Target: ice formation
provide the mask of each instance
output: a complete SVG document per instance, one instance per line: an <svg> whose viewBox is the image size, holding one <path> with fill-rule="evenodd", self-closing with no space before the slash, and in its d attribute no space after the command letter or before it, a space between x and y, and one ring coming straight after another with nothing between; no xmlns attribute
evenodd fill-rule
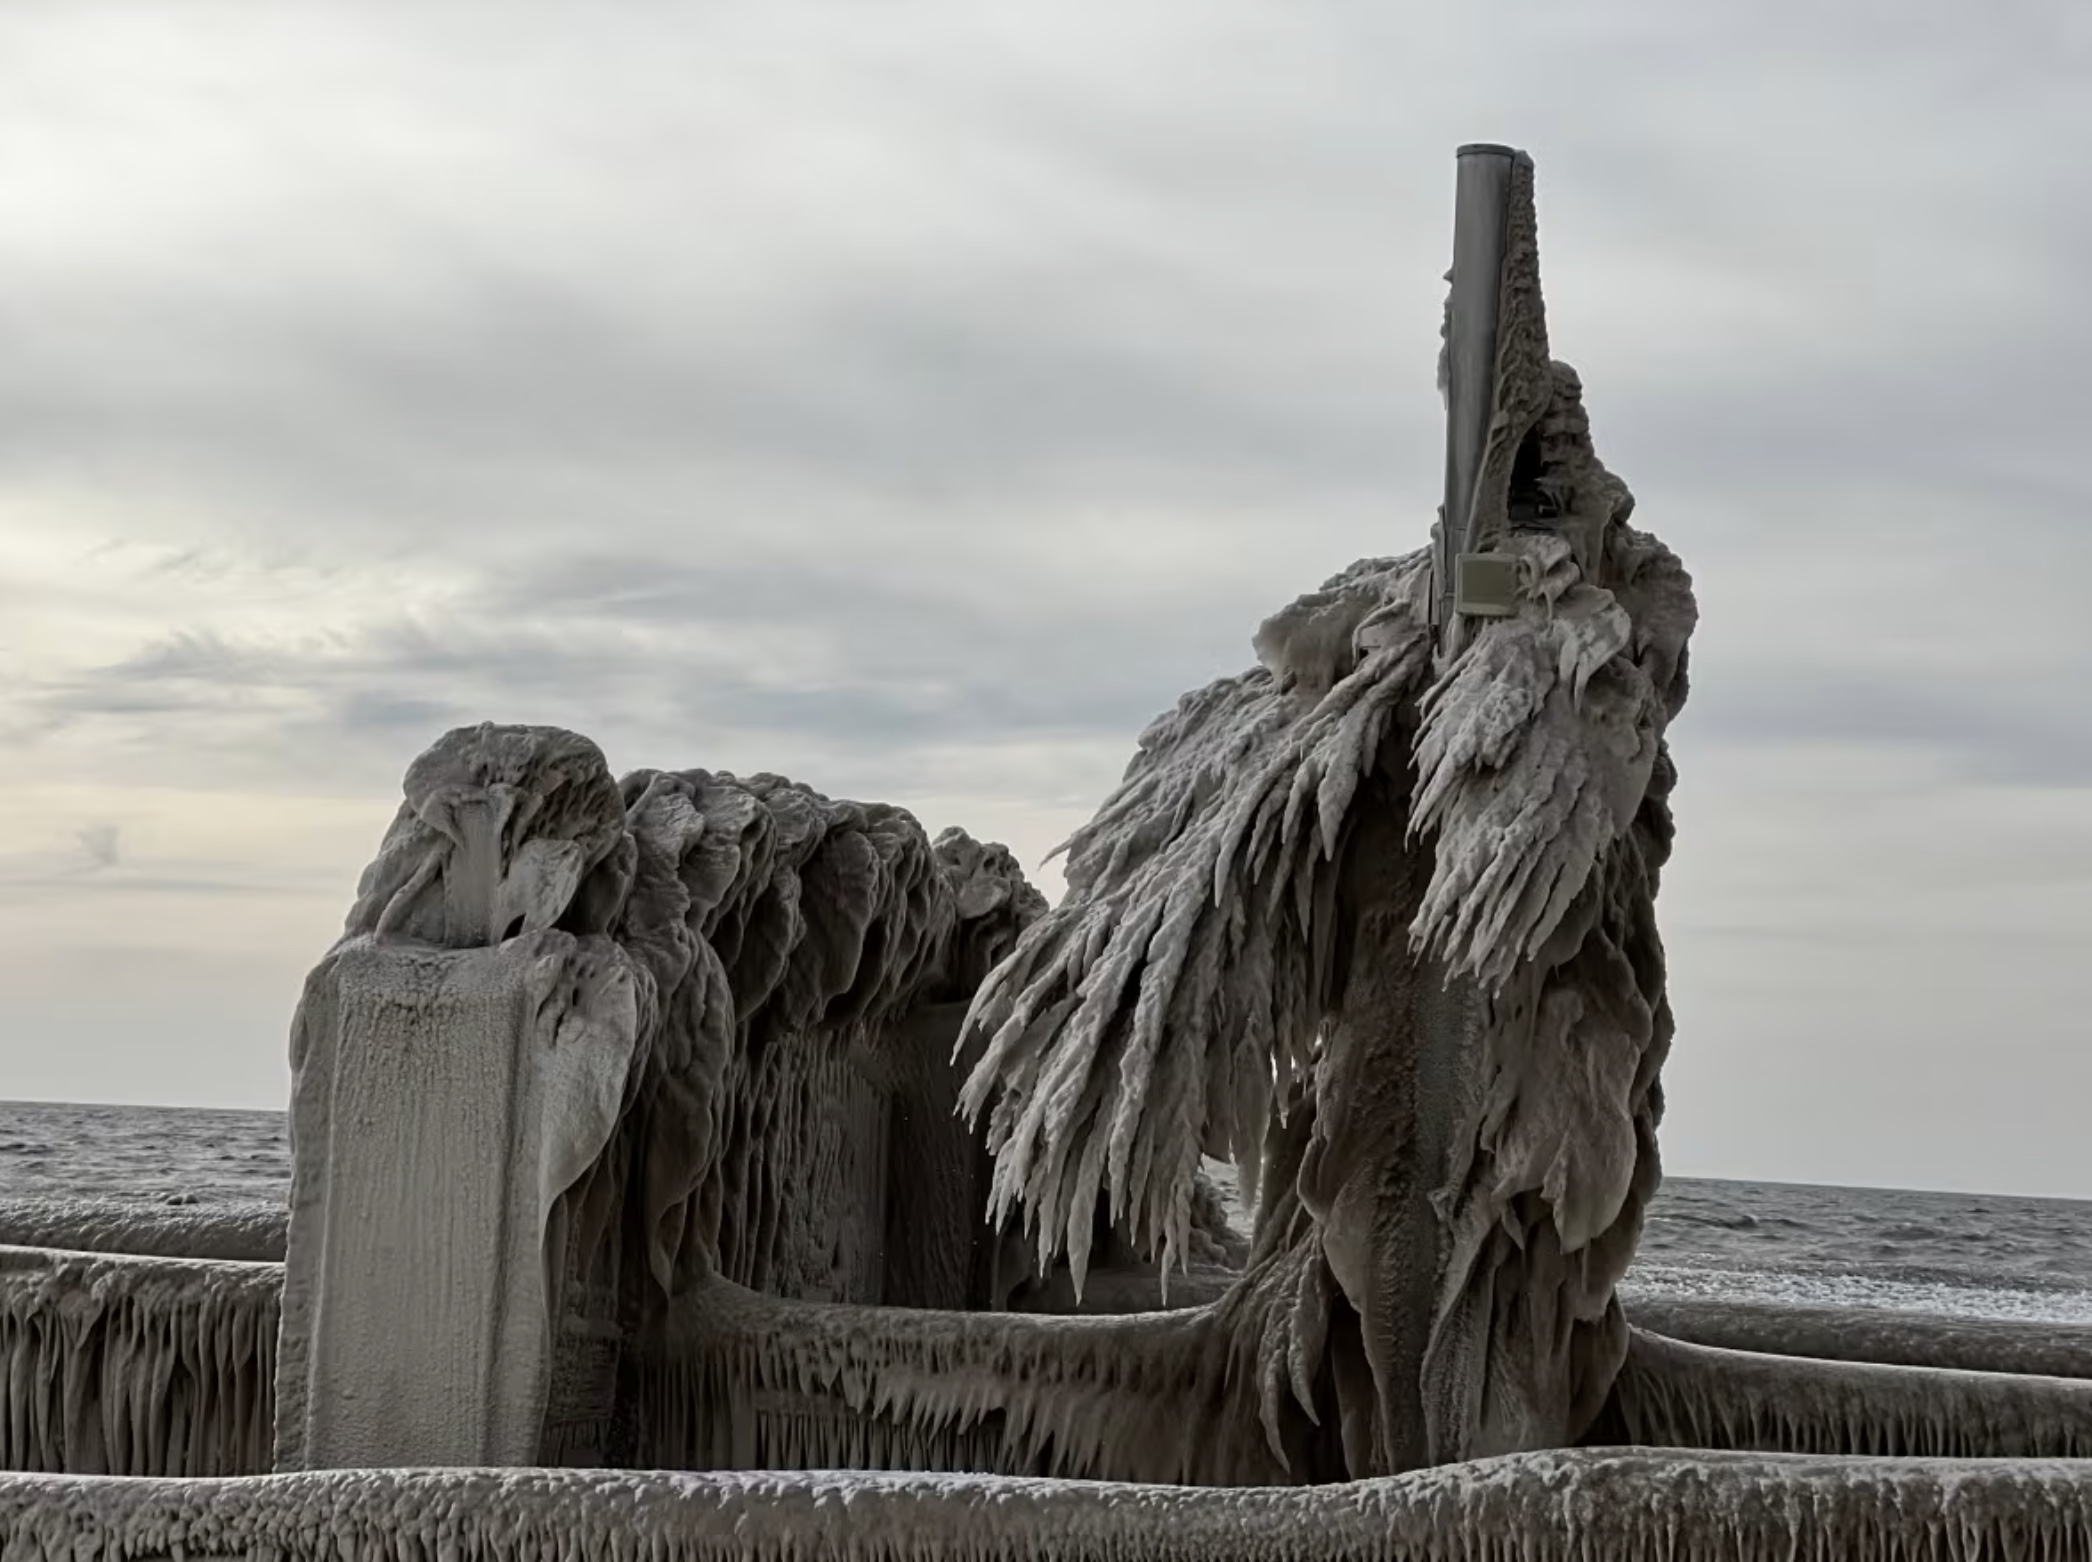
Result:
<svg viewBox="0 0 2092 1562"><path fill-rule="evenodd" d="M254 1262L283 1259L287 1215L282 1208L258 1203L238 1206L143 1205L108 1199L0 1199L0 1245L171 1257L209 1258Z"/></svg>
<svg viewBox="0 0 2092 1562"><path fill-rule="evenodd" d="M1122 784L1068 844L1068 896L1049 910L1003 849L772 776L644 769L618 780L588 739L547 727L460 728L420 757L338 942L311 976L294 1025L290 1218L0 1205L0 1324L0 1465L37 1474L0 1479L0 1553L15 1555L515 1556L1617 1557L2092 1555L2092 1351L2060 1336L1621 1298L1658 1167L1659 1076L1673 1033L1653 900L1672 842L1667 728L1685 700L1692 583L1593 451L1578 376L1548 354L1527 163L1511 180L1494 409L1478 465L1477 532L1507 586L1499 615L1444 619L1431 551L1361 561L1263 623L1253 670L1188 695L1144 733ZM1230 1232L1199 1164L1226 1156L1257 1199L1253 1233Z"/></svg>
<svg viewBox="0 0 2092 1562"><path fill-rule="evenodd" d="M1978 1372L2092 1379L2092 1326L1863 1309L1655 1295L1632 1289L1625 1298L1626 1313L1638 1328L1685 1342L1765 1354Z"/></svg>
<svg viewBox="0 0 2092 1562"><path fill-rule="evenodd" d="M1044 1259L1062 1251L1080 1284L1099 1197L1169 1264L1185 1251L1192 1181L1202 1153L1234 1159L1250 1192L1268 1183L1251 1289L1273 1284L1259 1411L1274 1455L1319 1441L1311 1463L1356 1477L1575 1440L1600 1410L1627 1343L1615 1294L1657 1179L1658 1074L1672 1034L1652 899L1672 839L1665 729L1686 697L1686 644L1697 616L1688 576L1668 548L1627 523L1633 500L1594 454L1577 375L1548 358L1528 183L1513 193L1496 416L1480 471L1483 528L1519 583L1505 616L1467 625L1444 653L1433 621L1431 553L1359 563L1264 624L1257 669L1189 696L1147 731L1122 786L1069 845L1068 894L988 979L968 1023L981 1051L962 1104L989 1121L995 1215L1021 1210ZM1457 1057L1434 1053L1423 1039L1454 1030L1473 1038Z"/></svg>
<svg viewBox="0 0 2092 1562"><path fill-rule="evenodd" d="M2046 1457L2085 1460L2084 1477L2092 1482L2092 1381L1850 1362L1828 1362L1691 1345L1638 1331L1593 1440L1638 1445L1824 1454L1983 1457Z"/></svg>
<svg viewBox="0 0 2092 1562"><path fill-rule="evenodd" d="M645 1318L709 1275L784 1294L877 1304L887 1287L969 1301L974 1141L951 1115L949 1051L966 998L1042 903L1005 853L952 830L933 842L904 810L835 801L776 777L641 771L618 782L587 740L554 729L482 727L452 732L409 769L400 814L362 884L343 939L312 976L294 1029L293 1190L285 1289L278 1465L614 1462L634 1436L620 1362ZM905 1117L911 1206L889 1199L890 1121Z"/></svg>
<svg viewBox="0 0 2092 1562"><path fill-rule="evenodd" d="M641 1378L634 1462L668 1468L860 1467L1136 1474L1144 1480L1287 1478L1256 1440L1217 1436L1210 1418L1231 1360L1211 1348L1212 1320L1201 1311L1050 1321L1005 1314L866 1310L762 1297L718 1281L681 1309L670 1337L649 1343ZM0 1469L162 1475L245 1475L268 1471L280 1268L270 1265L127 1259L0 1249L0 1356L15 1387L0 1429ZM1610 1441L1797 1451L1828 1448L1919 1454L2083 1449L2092 1435L2092 1383L2064 1388L2000 1376L1846 1373L1763 1356L1688 1356L1645 1342L1597 1434ZM2061 1377L2092 1378L2092 1359L2039 1325L1946 1320L1949 1346L1969 1336ZM1662 1320L1691 1329L1701 1320L1691 1306ZM1885 1325L1857 1314L1855 1330Z"/></svg>
<svg viewBox="0 0 2092 1562"><path fill-rule="evenodd" d="M255 1474L269 1469L281 1273L277 1266L197 1259L119 1257L0 1247L0 1366L4 1366L5 1402L0 1408L0 1470L127 1476L210 1476Z"/></svg>
<svg viewBox="0 0 2092 1562"><path fill-rule="evenodd" d="M1434 671L1427 554L1360 563L1264 625L1260 668L1189 696L1145 734L1123 785L1069 845L1068 893L985 984L969 1022L982 1044L963 1104L989 1116L997 1213L1021 1207L1045 1254L1064 1248L1079 1277L1099 1195L1169 1258L1184 1246L1192 1177L1202 1153L1235 1158L1249 1187L1281 1175L1258 1220L1263 1265L1294 1266L1285 1331L1265 1343L1299 1391L1263 1405L1276 1450L1286 1416L1342 1433L1341 1468L1353 1476L1574 1440L1600 1408L1627 1338L1613 1294L1656 1181L1657 1075L1671 1032L1652 894L1671 841L1664 728L1684 700L1685 643L1696 617L1687 576L1667 548L1624 522L1628 497L1591 452L1576 377L1557 365L1540 430L1538 477L1592 524L1591 570L1564 533L1516 533L1506 542L1524 581L1517 613L1482 626L1447 667ZM1411 1041L1435 1007L1462 1001L1464 980L1482 1008L1480 1056L1465 1079L1422 1080ZM1311 1383L1347 1354L1364 1372L1336 1371L1335 1401Z"/></svg>
<svg viewBox="0 0 2092 1562"><path fill-rule="evenodd" d="M210 1483L21 1478L0 1482L0 1553L23 1562L71 1562L83 1556L327 1559L331 1562L532 1562L573 1556L621 1562L796 1562L800 1559L1086 1562L1116 1557L1195 1562L1425 1562L1711 1562L1720 1557L1804 1562L1920 1556L1940 1562L2078 1562L2092 1552L2092 1489L2079 1466L2055 1462L1850 1460L1612 1450L1522 1455L1333 1487L1215 1490L955 1476L793 1474L701 1475L560 1470L327 1472Z"/></svg>

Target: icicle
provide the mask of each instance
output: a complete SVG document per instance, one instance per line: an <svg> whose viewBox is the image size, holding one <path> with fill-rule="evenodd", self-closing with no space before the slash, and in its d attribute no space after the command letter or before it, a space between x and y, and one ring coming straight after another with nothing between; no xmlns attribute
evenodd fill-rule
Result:
<svg viewBox="0 0 2092 1562"><path fill-rule="evenodd" d="M1069 897L1035 923L977 997L966 1037L977 1059L960 1101L974 1119L988 1112L998 1212L1020 1202L1050 1250L1087 1223L1088 1177L1065 1178L1062 1168L1089 1165L1083 1147L1099 1136L1108 1144L1102 1186L1108 1209L1171 1260L1182 1261L1190 1241L1188 1206L1202 1146L1246 1156L1261 1139L1274 1075L1309 1048L1316 1012L1283 996L1312 988L1317 938L1309 917L1249 920L1247 888L1262 881L1314 896L1362 773L1375 767L1396 706L1420 690L1431 647L1420 613L1426 560L1420 554L1345 573L1262 632L1259 649L1273 667L1190 695L1150 727L1120 789L1069 843ZM1363 658L1346 647L1370 628L1376 640Z"/></svg>
<svg viewBox="0 0 2092 1562"><path fill-rule="evenodd" d="M1209 1469L1225 1480L1268 1478L1280 1473L1256 1437L1254 1417L1228 1413L1229 1396L1249 1390L1210 1373L1212 1315L1195 1310L1117 1318L1045 1318L1027 1315L942 1313L787 1302L711 1281L688 1302L648 1363L641 1409L656 1461L705 1465L735 1462L735 1449L772 1442L789 1424L846 1429L876 1422L862 1447L919 1447L937 1467L963 1468L993 1452L989 1469L1182 1483ZM694 1443L676 1405L712 1393L727 1417ZM797 1460L834 1456L835 1443L791 1441ZM1195 1445L1183 1441L1188 1416L1202 1428Z"/></svg>
<svg viewBox="0 0 2092 1562"><path fill-rule="evenodd" d="M271 1264L106 1256L0 1248L0 1382L10 1387L0 1419L0 1469L136 1476L216 1476L260 1473L271 1467L281 1267Z"/></svg>
<svg viewBox="0 0 2092 1562"><path fill-rule="evenodd" d="M1772 1357L1691 1345L1636 1331L1615 1388L1609 1428L1638 1444L1816 1454L2092 1459L2092 1381Z"/></svg>

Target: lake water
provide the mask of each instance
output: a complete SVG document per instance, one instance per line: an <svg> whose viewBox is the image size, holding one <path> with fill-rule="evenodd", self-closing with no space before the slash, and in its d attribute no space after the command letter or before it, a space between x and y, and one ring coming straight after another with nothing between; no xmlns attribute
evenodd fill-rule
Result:
<svg viewBox="0 0 2092 1562"><path fill-rule="evenodd" d="M1646 1290L2092 1323L2092 1202L1679 1178L1667 1183L1652 1211L1632 1280ZM284 1203L289 1175L287 1133L282 1113L0 1102L0 1196L102 1197L172 1204Z"/></svg>

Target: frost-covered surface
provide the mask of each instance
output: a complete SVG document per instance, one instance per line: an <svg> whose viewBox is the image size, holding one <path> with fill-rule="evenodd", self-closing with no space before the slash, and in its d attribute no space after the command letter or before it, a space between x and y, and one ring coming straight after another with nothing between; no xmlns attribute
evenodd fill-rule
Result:
<svg viewBox="0 0 2092 1562"><path fill-rule="evenodd" d="M1197 1484L1257 1484L1284 1480L1288 1473L1265 1446L1255 1415L1255 1383L1243 1371L1255 1338L1228 1330L1224 1313L1195 1308L1108 1318L860 1308L789 1301L714 1282L688 1296L642 1373L642 1419L654 1441L641 1449L645 1462L671 1467L969 1469L1004 1473Z"/></svg>
<svg viewBox="0 0 2092 1562"><path fill-rule="evenodd" d="M287 1255L278 1460L283 1465L614 1462L631 1421L620 1409L620 1353L644 1312L716 1271L777 1291L879 1300L889 1233L886 1131L914 1057L932 1041L946 1076L952 1027L928 1038L907 1023L925 1008L963 1001L1041 903L1006 852L951 830L933 843L905 810L835 801L779 777L640 771L617 782L590 741L560 729L486 726L450 732L408 768L401 809L361 884L342 939L311 977L293 1032L293 1207ZM948 1112L919 1131L972 1144ZM952 1229L926 1229L924 1241L965 1240L965 1209Z"/></svg>
<svg viewBox="0 0 2092 1562"><path fill-rule="evenodd" d="M1805 1562L1916 1555L1943 1562L2072 1562L2092 1554L2092 1485L2081 1466L2033 1461L1813 1460L1598 1450L1524 1455L1335 1487L1222 1491L956 1476L615 1474L551 1470L338 1472L203 1483L20 1477L0 1479L0 1551L26 1562L71 1562L80 1557L266 1557L281 1562L373 1562L443 1557L463 1562L531 1562L579 1555L611 1562L834 1558L1063 1562L1318 1559L1384 1562L1536 1562L1603 1557L1610 1562L1695 1562L1767 1556Z"/></svg>
<svg viewBox="0 0 2092 1562"><path fill-rule="evenodd" d="M1919 1313L1945 1318L2092 1326L2092 1202L2060 1199L1681 1178L1667 1174L1652 1203L1624 1290L1657 1305L1737 1302L1781 1309ZM1204 1165L1229 1218L1248 1229L1251 1213L1243 1205L1232 1166L1212 1160Z"/></svg>
<svg viewBox="0 0 2092 1562"><path fill-rule="evenodd" d="M652 1274L667 1289L717 1269L753 1284L782 1283L781 1275L833 1277L815 1258L840 1240L868 1253L884 1244L885 1231L838 1231L854 1212L815 1196L817 1174L836 1192L856 1191L863 1175L825 1148L820 1135L845 1127L806 1098L808 1087L828 1092L824 1104L854 1114L861 1142L884 1107L889 1073L915 1060L890 1056L908 1017L925 1006L964 1000L1043 902L1005 849L948 829L933 842L905 809L835 800L776 776L693 772L637 771L621 783L636 865L632 889L617 917L617 936L648 965L663 996L657 1049L665 1060L634 1114Z"/></svg>
<svg viewBox="0 0 2092 1562"><path fill-rule="evenodd" d="M1686 697L1685 649L1697 615L1688 575L1661 542L1625 524L1632 498L1594 455L1575 373L1546 361L1535 271L1522 292L1508 427L1558 516L1549 529L1493 533L1520 573L1514 614L1470 624L1443 661L1428 619L1429 555L1362 561L1264 624L1257 669L1189 695L1146 731L1121 786L1068 845L1068 897L1033 926L975 999L967 1041L981 1050L962 1103L988 1119L996 1214L1019 1210L1045 1256L1064 1251L1078 1280L1085 1269L1099 1195L1166 1264L1187 1255L1193 1183L1203 1154L1234 1161L1253 1201L1260 1171L1286 1181L1265 1198L1293 1224L1271 1241L1318 1246L1358 1328L1378 1407L1343 1411L1350 1474L1568 1440L1595 1414L1626 1340L1614 1298L1657 1181L1658 1074L1673 1032L1652 902L1672 835L1665 730ZM1266 1343L1265 1358L1350 1350L1289 1303L1293 1343ZM1336 1410L1303 1385L1295 1413L1323 1425ZM1509 447L1492 482L1499 511L1512 499ZM1367 1391L1350 1371L1337 1373L1337 1399ZM1311 1359L1285 1373L1306 1386L1318 1371Z"/></svg>
<svg viewBox="0 0 2092 1562"><path fill-rule="evenodd" d="M1628 1317L1637 1327L1676 1339L1723 1348L1824 1359L2092 1379L2092 1326L2041 1319L2030 1321L1948 1315L1898 1309L1809 1306L1744 1299L1734 1295L1686 1296L1636 1285L1622 1288Z"/></svg>
<svg viewBox="0 0 2092 1562"><path fill-rule="evenodd" d="M1238 1164L1251 1197L1271 1106L1312 1069L1337 936L1328 907L1344 822L1363 781L1379 764L1399 706L1423 690L1431 663L1424 613L1429 560L1423 555L1362 562L1266 624L1261 649L1273 664L1192 693L1145 732L1122 785L1068 844L1067 894L982 986L968 1023L984 1050L962 1097L968 1112L989 1110L996 1212L1021 1209L1046 1258L1064 1248L1078 1278L1084 1269L1098 1194L1169 1262L1188 1256L1192 1192L1202 1150Z"/></svg>
<svg viewBox="0 0 2092 1562"><path fill-rule="evenodd" d="M1248 1440L1235 1430L1225 1312L1218 1308L1139 1318L1047 1320L1011 1315L881 1311L783 1301L714 1281L684 1299L673 1334L642 1358L637 1462L680 1468L943 1468L1204 1482L1284 1479L1251 1423ZM163 1474L252 1473L267 1469L278 1268L17 1251L0 1255L0 1356L17 1388L0 1436L2 1468ZM1964 1376L1820 1375L1803 1363L1738 1362L1722 1352L1665 1355L1662 1344L1645 1344L1622 1381L1628 1417L1608 1434L1626 1440L1918 1452L2055 1452L2092 1445L2092 1383L2061 1393L2037 1381L2012 1388ZM1646 1315L1631 1297L1629 1315L1721 1344L1740 1328L1760 1348L1811 1349L1934 1366L2092 1375L2084 1341L2025 1326L1859 1314Z"/></svg>
<svg viewBox="0 0 2092 1562"><path fill-rule="evenodd" d="M491 948L452 949L352 935L309 978L293 1032L295 1178L285 1275L277 1467L536 1463L554 1374L554 1322L563 1293L547 1278L560 1200L603 1151L624 1107L639 1045L640 1003L631 962L609 939L537 925Z"/></svg>
<svg viewBox="0 0 2092 1562"><path fill-rule="evenodd" d="M1267 1175L1258 1251L1234 1327L1275 1332L1243 1350L1273 1452L1342 1444L1339 1467L1352 1476L1572 1440L1598 1410L1627 1342L1615 1296L1657 1181L1658 1074L1672 1034L1652 898L1672 837L1665 730L1686 697L1685 649L1698 613L1684 568L1657 540L1627 525L1633 499L1594 453L1577 376L1548 357L1528 165L1513 183L1494 417L1477 487L1476 541L1513 561L1518 583L1510 616L1461 622L1442 644L1431 623L1429 553L1361 562L1267 621L1256 638L1259 668L1189 695L1145 732L1122 785L1068 845L1068 898L1033 927L975 1000L967 1041L981 1050L962 1103L988 1120L997 1215L1020 1209L1043 1257L1064 1251L1080 1284L1100 1196L1166 1264L1186 1257L1192 1187L1201 1154L1233 1160L1252 1199Z"/></svg>
<svg viewBox="0 0 2092 1562"><path fill-rule="evenodd" d="M933 842L905 809L835 800L778 776L641 770L614 782L600 752L583 737L553 729L482 726L451 732L410 768L402 810L362 885L348 932L445 948L493 947L539 930L608 939L636 965L643 1057L625 1123L644 1215L647 1269L667 1288L688 1263L700 1274L720 1260L719 1244L761 1228L767 1215L748 1156L763 1153L771 1124L757 1065L770 1048L847 1047L926 1004L964 999L1044 903L1005 850L950 829ZM585 1191L574 1200L578 1213L595 1212Z"/></svg>
<svg viewBox="0 0 2092 1562"><path fill-rule="evenodd" d="M108 1199L0 1198L0 1246L31 1247L169 1257L208 1258L253 1262L282 1260L288 1214L283 1208L264 1204L214 1205L145 1204Z"/></svg>
<svg viewBox="0 0 2092 1562"><path fill-rule="evenodd" d="M1757 1450L1803 1454L1851 1454L2074 1459L2092 1484L2092 1381L1808 1359L1725 1350L1637 1333L1593 1439L1666 1447Z"/></svg>
<svg viewBox="0 0 2092 1562"><path fill-rule="evenodd" d="M0 1248L0 1380L6 1395L0 1410L0 1469L137 1476L251 1475L271 1468L273 1391L282 1269L273 1264L110 1256Z"/></svg>

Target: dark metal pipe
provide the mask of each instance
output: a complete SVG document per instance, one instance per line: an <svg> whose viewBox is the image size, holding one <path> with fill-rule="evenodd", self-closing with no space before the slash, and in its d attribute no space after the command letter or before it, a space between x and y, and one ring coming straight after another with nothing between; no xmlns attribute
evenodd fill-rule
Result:
<svg viewBox="0 0 2092 1562"><path fill-rule="evenodd" d="M1455 574L1459 556L1475 548L1473 501L1495 405L1502 275L1507 243L1509 194L1514 165L1521 154L1510 147L1472 143L1458 148L1447 360L1447 433L1444 501L1435 562L1436 614L1443 642L1454 620Z"/></svg>

